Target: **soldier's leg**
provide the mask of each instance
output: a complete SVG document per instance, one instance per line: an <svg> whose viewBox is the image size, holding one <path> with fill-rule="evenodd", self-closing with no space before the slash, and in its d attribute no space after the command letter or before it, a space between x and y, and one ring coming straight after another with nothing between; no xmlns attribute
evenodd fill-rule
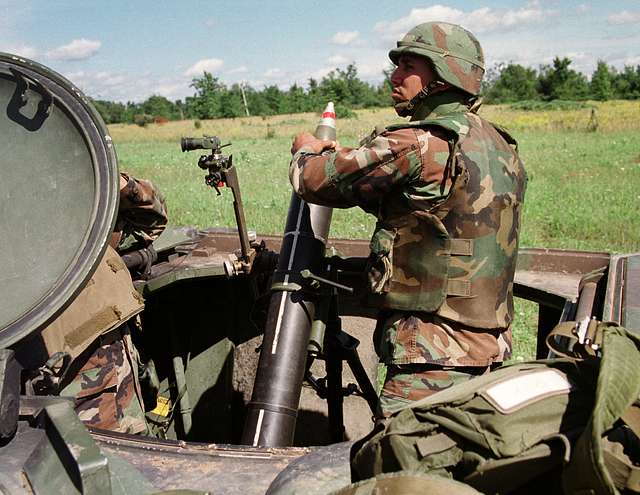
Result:
<svg viewBox="0 0 640 495"><path fill-rule="evenodd" d="M491 367L447 367L431 364L408 364L404 365L389 365L383 387L380 395L378 416L387 417L412 403L463 382L467 381L490 371Z"/></svg>
<svg viewBox="0 0 640 495"><path fill-rule="evenodd" d="M93 427L128 433L145 433L147 429L137 377L137 365L127 326L125 325L100 338L99 345L88 358L71 382L61 391L59 395L75 397L77 415L83 422Z"/></svg>

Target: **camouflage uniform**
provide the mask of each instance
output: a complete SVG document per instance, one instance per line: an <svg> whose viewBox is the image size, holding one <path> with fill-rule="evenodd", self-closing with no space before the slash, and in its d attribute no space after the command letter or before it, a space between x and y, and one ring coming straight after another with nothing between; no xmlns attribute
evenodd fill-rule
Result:
<svg viewBox="0 0 640 495"><path fill-rule="evenodd" d="M125 173L120 174L127 182L126 186L120 191L120 205L111 245L121 252L128 250L144 248L153 242L164 230L167 224L167 211L164 197L150 181L134 178Z"/></svg>
<svg viewBox="0 0 640 495"><path fill-rule="evenodd" d="M379 219L370 244L368 275L371 302L381 309L375 340L381 360L389 368L381 399L381 408L386 415L407 403L489 370L490 366L509 357L511 350L510 326L513 315L512 286L517 252L520 214L526 183L526 176L513 139L505 132L469 111L469 93L450 89L431 95L426 94L411 103L411 121L376 131L357 148L346 148L319 155L302 146L292 158L289 177L295 189L306 201L341 208L359 206ZM447 41L437 32L445 23L429 23L436 40ZM417 37L410 32L406 46L413 47ZM393 50L391 60L398 61Z"/></svg>
<svg viewBox="0 0 640 495"><path fill-rule="evenodd" d="M72 360L62 382L61 396L74 397L79 418L89 426L127 433L145 433L147 429L138 375L138 355L131 339L131 331L138 323L137 316L144 307L143 301L135 289L126 266L113 248L109 247L94 275L69 307L41 333L49 356L58 350L68 353ZM151 182L135 179L122 174L127 183L120 193L120 208L111 244L122 249L145 247L158 237L168 222L164 199Z"/></svg>
<svg viewBox="0 0 640 495"><path fill-rule="evenodd" d="M129 323L125 322L122 326L105 336L100 337L97 348L89 357L68 385L61 391L60 395L74 397L76 404L75 409L80 419L86 424L93 427L126 433L145 433L147 429L138 375L137 354L132 342L129 330Z"/></svg>

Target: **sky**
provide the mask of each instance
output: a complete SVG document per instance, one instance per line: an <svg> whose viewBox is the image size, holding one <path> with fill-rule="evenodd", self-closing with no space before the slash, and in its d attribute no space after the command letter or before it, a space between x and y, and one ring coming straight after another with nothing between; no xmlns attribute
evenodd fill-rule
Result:
<svg viewBox="0 0 640 495"><path fill-rule="evenodd" d="M173 0L0 0L0 50L33 59L61 73L91 97L116 101L141 101L152 95L162 95L174 101L194 94L190 82L207 70L226 84L244 82L257 89L274 84L284 89L295 83L304 86L311 77L319 79L332 70L355 62L360 78L376 84L383 79L382 71L390 65L386 54L404 34L418 23L437 20L457 23L473 32L483 45L487 67L512 62L535 68L552 62L555 56L571 58L573 68L589 76L600 59L617 68L640 64L640 0L597 1L571 0L480 0L425 2L398 0L379 2L355 0L260 0Z"/></svg>

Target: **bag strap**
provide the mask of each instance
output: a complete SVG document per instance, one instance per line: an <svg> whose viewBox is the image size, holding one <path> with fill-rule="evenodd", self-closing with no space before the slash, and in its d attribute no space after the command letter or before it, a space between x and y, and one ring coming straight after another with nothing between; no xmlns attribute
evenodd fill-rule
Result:
<svg viewBox="0 0 640 495"><path fill-rule="evenodd" d="M640 468L636 467L629 461L605 448L603 451L603 456L605 464L614 484L618 489L640 493Z"/></svg>
<svg viewBox="0 0 640 495"><path fill-rule="evenodd" d="M640 395L640 338L613 323L601 323L596 325L596 333L601 333L602 355L596 389L594 410L583 432L575 444L570 462L563 472L563 485L566 493L618 494L616 482L607 468L602 439L604 433L611 429L615 422L624 415L633 416L630 422L635 424L637 417L636 412L628 413L630 406L635 403ZM638 475L635 471L629 470L628 480L633 484ZM581 345L585 346L586 340L585 336ZM605 455L610 460L611 456Z"/></svg>
<svg viewBox="0 0 640 495"><path fill-rule="evenodd" d="M581 360L599 356L603 340L603 334L605 330L611 323L603 323L593 319L586 318L578 322L574 321L564 322L560 323L547 335L546 342L547 347L557 355L572 359Z"/></svg>

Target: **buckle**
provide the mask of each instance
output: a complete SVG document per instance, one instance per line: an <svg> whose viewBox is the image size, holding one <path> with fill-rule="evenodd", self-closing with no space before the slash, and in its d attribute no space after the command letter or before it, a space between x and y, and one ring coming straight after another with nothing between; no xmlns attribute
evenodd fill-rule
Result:
<svg viewBox="0 0 640 495"><path fill-rule="evenodd" d="M573 334L577 337L578 343L586 347L589 347L596 352L600 347L600 343L596 343L596 336L598 328L598 321L594 318L585 317L585 318L577 322Z"/></svg>

